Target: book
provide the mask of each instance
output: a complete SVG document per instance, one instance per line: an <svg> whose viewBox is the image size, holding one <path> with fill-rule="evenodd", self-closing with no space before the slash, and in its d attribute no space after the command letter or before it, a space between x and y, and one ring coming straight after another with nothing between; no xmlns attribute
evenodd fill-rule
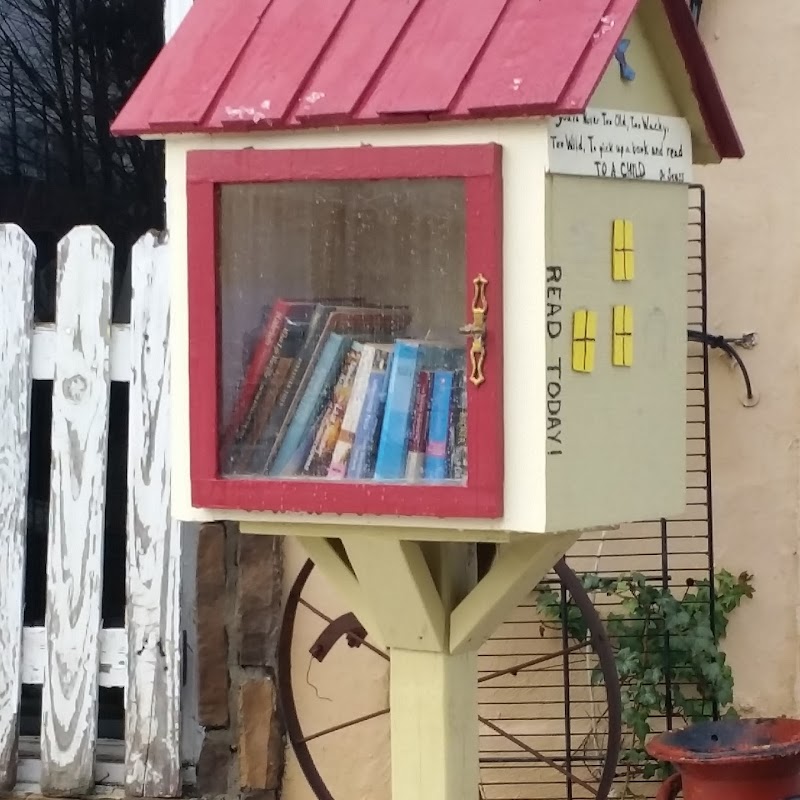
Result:
<svg viewBox="0 0 800 800"><path fill-rule="evenodd" d="M392 363L388 378L387 396L376 460L374 476L376 480L399 480L404 477L408 447L408 439L420 349L420 342L400 339L395 344Z"/></svg>
<svg viewBox="0 0 800 800"><path fill-rule="evenodd" d="M453 384L453 370L437 370L434 374L430 408L428 438L424 466L424 480L429 481L443 480L448 477L447 458L448 433L450 418L451 397Z"/></svg>
<svg viewBox="0 0 800 800"><path fill-rule="evenodd" d="M299 388L305 377L312 358L318 347L321 334L331 313L335 310L335 306L317 303L309 321L306 335L275 402L272 412L262 433L257 455L251 466L254 472L264 474L276 454L276 445L280 444L278 438L290 413L290 408L294 408L294 400Z"/></svg>
<svg viewBox="0 0 800 800"><path fill-rule="evenodd" d="M449 428L449 477L462 481L466 478L467 462L467 389L464 369L459 369L454 372L451 406L451 420Z"/></svg>
<svg viewBox="0 0 800 800"><path fill-rule="evenodd" d="M410 482L416 482L422 479L427 442L429 413L433 373L429 370L420 370L417 377L412 415L405 475L406 480Z"/></svg>
<svg viewBox="0 0 800 800"><path fill-rule="evenodd" d="M310 333L307 338L309 349L303 375L299 375L293 397L289 403L282 422L276 433L271 451L261 472L273 474L272 470L299 404L329 336L335 333L348 336L359 341L389 341L406 328L411 320L411 315L407 307L342 307L333 308L327 316L318 336L314 338ZM299 359L305 358L307 353L301 353Z"/></svg>
<svg viewBox="0 0 800 800"><path fill-rule="evenodd" d="M315 440L304 465L303 474L310 476L326 476L339 435L342 423L349 401L362 353L362 344L354 341L344 359L341 369L318 427Z"/></svg>
<svg viewBox="0 0 800 800"><path fill-rule="evenodd" d="M252 348L252 353L237 395L235 403L222 437L223 453L238 438L243 435L242 426L247 419L259 388L263 374L267 368L287 319L296 322L308 321L314 304L306 302L279 299L272 306L268 313L260 334L253 343L246 345Z"/></svg>
<svg viewBox="0 0 800 800"><path fill-rule="evenodd" d="M230 455L227 459L230 471L234 473L241 473L255 468L262 445L262 435L277 398L286 380L307 332L307 324L295 322L287 318L267 366L264 371L250 409L230 450Z"/></svg>
<svg viewBox="0 0 800 800"><path fill-rule="evenodd" d="M366 401L369 383L373 372L384 370L392 345L373 343L367 343L362 346L360 361L354 378L351 392L327 473L327 477L333 479L343 479L347 476L349 463L353 448L358 427Z"/></svg>
<svg viewBox="0 0 800 800"><path fill-rule="evenodd" d="M254 327L244 333L242 339L242 356L241 365L242 375L245 375L257 345L271 313L274 305L270 302L262 306L257 322Z"/></svg>
<svg viewBox="0 0 800 800"><path fill-rule="evenodd" d="M466 351L463 345L453 345L447 342L434 343L430 342L423 342L423 353L420 368L428 369L432 371L439 370L449 370L454 371L463 366Z"/></svg>
<svg viewBox="0 0 800 800"><path fill-rule="evenodd" d="M379 358L369 378L362 411L358 422L346 475L347 479L360 480L371 478L374 473L375 458L387 396L388 376L393 358L393 352L389 352L385 359Z"/></svg>
<svg viewBox="0 0 800 800"><path fill-rule="evenodd" d="M291 476L300 471L310 448L313 443L314 426L318 424L327 402L331 388L339 373L343 359L352 341L350 337L335 333L331 333L326 340L319 357L303 390L302 395L296 409L289 422L286 433L274 462L269 471L269 475Z"/></svg>

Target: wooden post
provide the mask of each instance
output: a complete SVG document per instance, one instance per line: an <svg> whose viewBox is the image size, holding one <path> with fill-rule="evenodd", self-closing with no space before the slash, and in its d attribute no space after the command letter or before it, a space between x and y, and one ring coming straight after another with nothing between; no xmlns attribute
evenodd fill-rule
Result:
<svg viewBox="0 0 800 800"><path fill-rule="evenodd" d="M171 519L169 439L170 416L169 327L169 271L166 259L167 247L151 232L138 241L132 253L131 364L129 419L127 585L128 679L126 697L126 793L133 797L175 797L181 794L180 723L181 662L180 641L180 524Z"/></svg>
<svg viewBox="0 0 800 800"><path fill-rule="evenodd" d="M475 651L454 655L444 652L431 652L390 649L390 679L392 782L392 800L474 800L478 797L479 767L478 705L477 700L477 655Z"/></svg>
<svg viewBox="0 0 800 800"><path fill-rule="evenodd" d="M51 493L48 542L46 630L47 648L42 707L41 793L58 796L82 796L93 790L98 718L98 693L99 636L101 625L102 554L105 507L110 379L111 301L113 246L104 233L94 226L74 228L59 244L52 437Z"/></svg>
<svg viewBox="0 0 800 800"><path fill-rule="evenodd" d="M458 604L451 615L450 630L450 652L457 653L480 647L503 622L506 614L518 605L578 538L578 534L552 534L533 536L498 546L497 554L491 569L476 588Z"/></svg>
<svg viewBox="0 0 800 800"><path fill-rule="evenodd" d="M34 244L18 226L4 225L0 227L0 378L0 697L4 698L0 706L0 791L12 790L16 782L16 770L23 613L23 591L27 510L27 488L28 482L33 302Z"/></svg>

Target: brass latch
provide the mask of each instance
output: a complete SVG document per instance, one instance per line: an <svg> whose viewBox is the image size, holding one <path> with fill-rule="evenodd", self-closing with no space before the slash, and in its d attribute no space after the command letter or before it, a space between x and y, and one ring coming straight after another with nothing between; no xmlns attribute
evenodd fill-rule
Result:
<svg viewBox="0 0 800 800"><path fill-rule="evenodd" d="M486 294L486 287L489 281L480 273L473 281L474 289L474 295L472 307L473 318L471 323L464 326L459 329L461 333L472 337L470 352L471 373L469 379L475 386L479 386L485 381L484 366L486 351L485 347L486 325L486 318L488 306Z"/></svg>

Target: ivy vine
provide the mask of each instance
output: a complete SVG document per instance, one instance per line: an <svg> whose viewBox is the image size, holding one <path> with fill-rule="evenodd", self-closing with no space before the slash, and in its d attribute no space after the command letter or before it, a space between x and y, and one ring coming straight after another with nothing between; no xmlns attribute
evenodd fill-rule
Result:
<svg viewBox="0 0 800 800"><path fill-rule="evenodd" d="M590 574L582 576L583 586L590 595L607 594L610 610L605 616L605 624L614 653L621 684L624 739L620 763L624 770L624 797L635 797L630 788L632 780L665 776L669 768L650 758L644 748L652 732L654 719L670 714L675 721L691 723L712 718L716 712L733 717L733 675L718 642L726 635L730 614L747 598L753 598L752 576L746 572L736 576L724 570L715 575L712 613L711 581L687 581L685 589L679 593L648 580L638 572L611 578ZM538 608L547 624L565 624L570 638L576 642L585 642L589 634L580 611L570 600L563 609L561 594L551 589L538 589L536 599ZM603 680L600 667L593 667L591 679L594 686Z"/></svg>

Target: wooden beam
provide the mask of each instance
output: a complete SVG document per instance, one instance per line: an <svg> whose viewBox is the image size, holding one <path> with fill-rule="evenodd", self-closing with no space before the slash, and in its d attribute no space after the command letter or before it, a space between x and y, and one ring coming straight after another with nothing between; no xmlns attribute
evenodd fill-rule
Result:
<svg viewBox="0 0 800 800"><path fill-rule="evenodd" d="M390 688L391 734L392 800L471 800L476 797L479 780L479 743L477 689L477 655L473 651L454 656L445 653L417 652L391 648L391 676Z"/></svg>
<svg viewBox="0 0 800 800"><path fill-rule="evenodd" d="M385 646L381 631L370 608L366 602L357 578L350 564L339 540L303 536L296 539L316 566L339 592L351 612L355 614L377 646Z"/></svg>
<svg viewBox="0 0 800 800"><path fill-rule="evenodd" d="M21 687L21 660L23 609L23 590L27 525L27 496L29 456L33 290L35 247L27 235L16 225L1 225L0 230L0 361L0 697L4 698L0 706L0 791L11 791L16 783L18 716Z"/></svg>
<svg viewBox="0 0 800 800"><path fill-rule="evenodd" d="M58 245L57 309L55 378L53 384L51 487L48 543L46 624L48 652L42 703L42 792L47 795L78 796L88 794L93 788L98 709L99 634L101 622L102 560L105 514L110 376L111 312L113 245L99 228L86 226L73 229Z"/></svg>
<svg viewBox="0 0 800 800"><path fill-rule="evenodd" d="M450 623L450 653L456 654L479 648L579 537L578 533L544 535L532 534L529 538L509 544L499 546L497 555L488 573L452 613Z"/></svg>
<svg viewBox="0 0 800 800"><path fill-rule="evenodd" d="M477 580L477 549L475 544L464 542L441 542L437 543L421 542L421 548L439 594L448 621L450 613L469 593L475 587Z"/></svg>
<svg viewBox="0 0 800 800"><path fill-rule="evenodd" d="M403 540L436 544L440 542L469 543L488 542L503 543L530 536L526 534L498 530L464 529L377 525L361 525L359 533L383 539ZM298 514L288 527L285 521L265 521L254 519L245 519L240 524L240 532L249 534L282 536L290 535L305 538L343 538L350 534L353 528L338 524L305 523ZM358 518L354 517L353 525L360 525ZM609 530L606 526L599 530Z"/></svg>
<svg viewBox="0 0 800 800"><path fill-rule="evenodd" d="M125 789L131 797L176 797L181 795L180 725L181 705L181 634L180 603L181 525L171 517L170 488L170 376L168 351L169 329L169 267L166 247L150 232L138 241L132 250L132 292L130 338L131 379L129 396L127 562L127 588L128 676L125 719L126 768Z"/></svg>
<svg viewBox="0 0 800 800"><path fill-rule="evenodd" d="M53 380L55 375L56 331L55 325L51 323L40 323L35 326L34 331L32 350L32 376L34 380ZM111 329L110 374L112 382L128 382L130 378L131 361L130 356L130 337L129 324L114 324Z"/></svg>
<svg viewBox="0 0 800 800"><path fill-rule="evenodd" d="M99 657L98 684L102 687L126 687L128 666L128 642L125 628L102 628L99 635ZM44 627L27 627L23 627L22 651L22 684L43 685L45 678L46 663L48 658L47 633Z"/></svg>
<svg viewBox="0 0 800 800"><path fill-rule="evenodd" d="M316 538L299 537L297 540L307 554L314 562L316 567L320 569L341 594L353 613L358 615L363 604L363 600L356 576L348 563L342 556L341 550L335 546L335 540Z"/></svg>
<svg viewBox="0 0 800 800"><path fill-rule="evenodd" d="M446 647L446 615L434 580L419 543L384 539L360 534L344 537L343 542L358 579L364 599L369 606L379 627L384 641L389 648L442 652Z"/></svg>

